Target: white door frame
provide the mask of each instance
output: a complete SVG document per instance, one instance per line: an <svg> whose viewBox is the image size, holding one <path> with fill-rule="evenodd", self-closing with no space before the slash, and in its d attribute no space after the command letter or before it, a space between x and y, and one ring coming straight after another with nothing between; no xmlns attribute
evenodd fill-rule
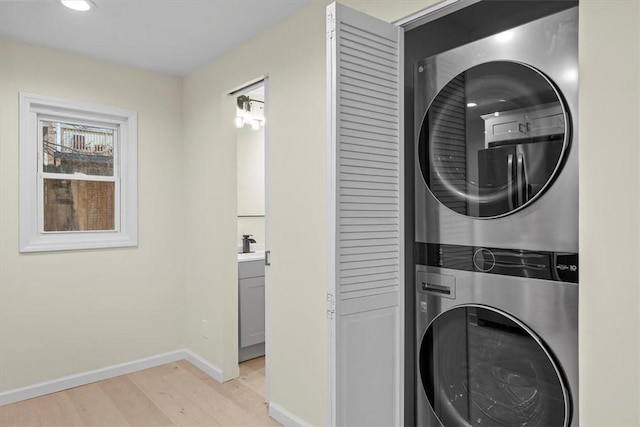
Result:
<svg viewBox="0 0 640 427"><path fill-rule="evenodd" d="M269 132L270 128L269 111L269 76L266 75L250 81L229 92L229 95L235 97L238 93L250 91L262 86L264 89L264 114L265 122L263 130L264 136L264 159L265 175L264 179L265 207L264 215L265 229L265 337L265 356L269 355L271 338L270 317L271 310L270 303L270 293L271 285L269 265L266 265L267 258L270 251L270 237L271 233L270 222L270 170L269 165L270 155ZM270 379L271 379L269 358L265 357L265 401L270 402Z"/></svg>
<svg viewBox="0 0 640 427"><path fill-rule="evenodd" d="M270 353L271 331L271 303L271 283L270 264L271 236L270 209L270 196L271 192L270 179L270 144L269 93L269 79L268 75L263 78L264 96L264 114L265 122L263 130L264 134L264 147L265 177L264 176L265 207L265 305L265 400L270 403L270 381L271 377L270 368L270 358L268 357Z"/></svg>

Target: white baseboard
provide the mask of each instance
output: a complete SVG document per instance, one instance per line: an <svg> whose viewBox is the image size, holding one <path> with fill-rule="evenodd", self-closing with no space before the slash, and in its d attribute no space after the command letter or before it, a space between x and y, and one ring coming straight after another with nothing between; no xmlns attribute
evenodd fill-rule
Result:
<svg viewBox="0 0 640 427"><path fill-rule="evenodd" d="M221 383L223 376L222 371L188 349L184 349L107 367L64 377L54 380L43 382L17 389L10 390L0 393L0 406L9 404L45 395L103 380L130 373L185 359Z"/></svg>
<svg viewBox="0 0 640 427"><path fill-rule="evenodd" d="M311 427L310 424L294 415L275 403L271 402L269 404L269 416L285 426L286 427Z"/></svg>
<svg viewBox="0 0 640 427"><path fill-rule="evenodd" d="M185 355L184 359L185 359L206 373L218 382L223 383L223 371L219 368L213 365L204 359L200 356L188 349L184 350Z"/></svg>

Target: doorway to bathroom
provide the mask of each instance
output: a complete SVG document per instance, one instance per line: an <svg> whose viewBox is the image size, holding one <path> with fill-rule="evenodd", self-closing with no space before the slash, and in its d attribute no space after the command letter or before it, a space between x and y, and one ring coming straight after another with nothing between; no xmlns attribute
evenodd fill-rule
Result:
<svg viewBox="0 0 640 427"><path fill-rule="evenodd" d="M267 145L267 122L266 118L267 80L263 79L235 91L231 94L234 99L237 157L237 241L238 263L238 359L241 379L251 384L253 390L263 395L267 402L269 397L268 374L268 288L269 277L268 256L268 208L266 163Z"/></svg>

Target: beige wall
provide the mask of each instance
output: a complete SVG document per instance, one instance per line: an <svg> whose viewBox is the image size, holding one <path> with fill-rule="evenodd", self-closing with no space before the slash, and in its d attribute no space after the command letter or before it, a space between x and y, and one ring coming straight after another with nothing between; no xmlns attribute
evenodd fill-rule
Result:
<svg viewBox="0 0 640 427"><path fill-rule="evenodd" d="M316 426L326 423L324 286L325 278L325 165L324 4L313 2L306 9L276 27L188 77L185 82L185 116L204 113L211 120L221 120L220 104L206 102L259 76L270 75L270 150L271 210L273 255L271 303L271 332L272 401ZM634 160L638 160L638 1L581 1L580 127L581 139L581 298L580 302L581 404L582 425L639 425L639 301L639 175ZM219 296L225 294L230 298L217 304L236 304L231 291L225 291L225 281L235 277L235 264L231 255L215 259L215 275L208 277L194 275L190 283L192 299L216 288ZM381 2L349 1L345 4L390 21L427 6L429 2ZM213 174L225 173L235 154L225 131L219 130L207 141L219 155ZM202 170L196 154L202 141L186 136L187 169ZM217 199L232 193L234 182L218 188L205 205L205 211L214 209ZM232 349L211 346L217 364L235 357ZM296 100L303 95L316 101L303 112L296 107ZM225 241L210 250L210 254L226 252L223 246L232 246L232 237L225 234ZM218 218L222 227L230 226L234 216L221 212ZM186 329L193 331L197 326L195 319ZM613 79L616 83L612 92L607 87ZM308 242L301 251L299 240ZM198 247L206 251L206 240Z"/></svg>
<svg viewBox="0 0 640 427"><path fill-rule="evenodd" d="M263 130L255 131L248 127L244 127L236 130L237 134L237 183L238 187L237 192L237 203L238 215L263 215L265 206L264 189L264 134Z"/></svg>
<svg viewBox="0 0 640 427"><path fill-rule="evenodd" d="M619 0L613 1L582 0L580 4L580 113L580 350L580 406L581 426L640 426L640 204L640 67L640 2Z"/></svg>
<svg viewBox="0 0 640 427"><path fill-rule="evenodd" d="M0 81L0 229L0 352L3 390L187 346L224 371L226 379L237 375L236 150L233 124L234 102L227 92L259 77L269 75L270 149L268 164L271 193L272 258L271 279L271 401L313 425L326 425L325 318L325 74L324 1L314 1L298 14L185 78L180 103L180 80L9 42L1 42ZM582 1L580 15L581 297L580 302L581 426L640 425L640 292L640 190L638 133L640 95L638 66L640 13L637 1ZM19 90L137 109L140 123L140 247L133 249L18 256L17 129L17 94ZM348 5L391 21L427 6L426 1L346 1ZM209 321L209 339L199 336L202 319ZM296 107L299 97L316 100L303 110ZM121 266L110 272L104 264Z"/></svg>
<svg viewBox="0 0 640 427"><path fill-rule="evenodd" d="M248 125L237 130L237 187L238 185L237 196L238 227L237 238L240 245L243 234L251 234L258 244L265 244L265 181L264 130L253 131Z"/></svg>
<svg viewBox="0 0 640 427"><path fill-rule="evenodd" d="M181 127L181 83L179 79L4 40L0 42L0 392L40 382L184 348L184 297L180 226L182 222ZM18 95L19 91L132 109L138 112L139 162L139 248L19 254L18 231L19 218L18 157Z"/></svg>
<svg viewBox="0 0 640 427"><path fill-rule="evenodd" d="M227 92L268 74L268 171L270 190L270 241L272 253L271 282L271 347L268 356L271 372L271 401L313 425L325 425L327 420L325 293L326 248L325 233L326 164L325 19L325 7L328 1L313 1L308 7L275 27L187 77L184 86L185 174L189 212L187 238L190 244L187 269L188 302L187 325L188 345L223 369L227 378L234 374L237 342L235 319L237 302L235 252L235 182L228 178L234 175L236 150L233 125L234 103L224 98ZM429 1L409 2L386 1L374 2L345 2L387 20L395 20L427 5ZM214 317L218 338L205 340L199 336L200 315ZM219 183L204 195L197 190L198 182ZM204 233L200 225L205 220L213 226ZM300 108L300 99L305 99L305 108Z"/></svg>

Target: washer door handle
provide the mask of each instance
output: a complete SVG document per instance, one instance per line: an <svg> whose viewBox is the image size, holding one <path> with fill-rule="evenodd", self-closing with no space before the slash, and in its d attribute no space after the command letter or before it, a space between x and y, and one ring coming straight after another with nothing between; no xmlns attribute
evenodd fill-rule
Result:
<svg viewBox="0 0 640 427"><path fill-rule="evenodd" d="M456 277L454 276L446 275L433 272L419 271L418 270L416 280L416 290L419 292L443 298L456 299Z"/></svg>

